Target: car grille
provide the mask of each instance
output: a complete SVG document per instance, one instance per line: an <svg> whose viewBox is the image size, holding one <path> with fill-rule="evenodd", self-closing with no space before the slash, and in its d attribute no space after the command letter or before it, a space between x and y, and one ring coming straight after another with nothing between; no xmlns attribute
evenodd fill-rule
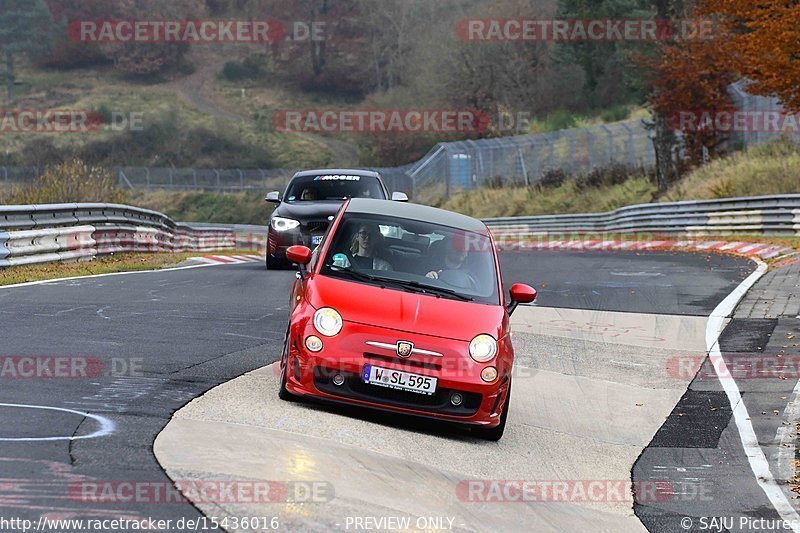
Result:
<svg viewBox="0 0 800 533"><path fill-rule="evenodd" d="M309 222L305 225L309 232L314 233L324 233L327 229L329 225L329 221L318 221L316 222Z"/></svg>
<svg viewBox="0 0 800 533"><path fill-rule="evenodd" d="M344 384L338 387L333 384L329 378L338 372L333 369L315 367L314 382L316 387L321 391L337 396L421 411L457 416L472 416L479 410L482 400L482 394L448 389L440 389L433 395L426 395L365 384L361 379L360 375L342 372L346 379ZM454 407L449 400L453 392L460 392L463 397L463 404Z"/></svg>

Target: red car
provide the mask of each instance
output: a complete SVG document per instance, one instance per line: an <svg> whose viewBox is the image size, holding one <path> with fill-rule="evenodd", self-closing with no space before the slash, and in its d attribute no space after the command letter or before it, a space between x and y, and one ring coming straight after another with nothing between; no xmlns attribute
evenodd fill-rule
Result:
<svg viewBox="0 0 800 533"><path fill-rule="evenodd" d="M280 399L291 400L301 396L433 418L467 425L486 439L497 440L502 437L508 412L514 354L511 341L509 316L518 304L533 302L536 290L520 283L511 287L508 301L503 289L498 260L490 232L482 222L466 216L425 206L372 199L352 199L343 204L320 244L313 252L305 246L292 246L286 251L289 259L301 269L292 290L292 308L281 362Z"/></svg>

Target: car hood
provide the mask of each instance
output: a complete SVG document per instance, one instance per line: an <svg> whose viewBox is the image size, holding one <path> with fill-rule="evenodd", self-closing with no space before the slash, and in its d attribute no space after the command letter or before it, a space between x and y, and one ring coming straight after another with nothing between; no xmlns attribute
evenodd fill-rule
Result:
<svg viewBox="0 0 800 533"><path fill-rule="evenodd" d="M340 312L344 321L364 324L408 332L470 342L477 334L488 333L497 339L501 338L504 325L505 309L499 305L489 305L428 296L400 290L390 289L318 275L314 275L309 281L305 296L314 308L331 307Z"/></svg>
<svg viewBox="0 0 800 533"><path fill-rule="evenodd" d="M313 202L291 203L283 202L273 211L273 216L277 216L302 220L325 218L335 216L342 205L345 201L321 201L317 202Z"/></svg>

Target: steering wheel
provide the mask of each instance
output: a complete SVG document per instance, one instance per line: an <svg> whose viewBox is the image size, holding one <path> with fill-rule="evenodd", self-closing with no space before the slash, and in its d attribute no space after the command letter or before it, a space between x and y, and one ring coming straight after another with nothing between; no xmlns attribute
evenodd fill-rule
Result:
<svg viewBox="0 0 800 533"><path fill-rule="evenodd" d="M477 292L478 285L476 281L469 272L462 270L443 270L439 275L438 279L451 286L462 289L468 289L473 292Z"/></svg>

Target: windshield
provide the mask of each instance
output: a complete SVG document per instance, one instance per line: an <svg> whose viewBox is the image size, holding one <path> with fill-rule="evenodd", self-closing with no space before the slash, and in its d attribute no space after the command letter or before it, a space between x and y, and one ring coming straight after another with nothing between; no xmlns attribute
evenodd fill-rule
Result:
<svg viewBox="0 0 800 533"><path fill-rule="evenodd" d="M334 200L341 200L349 198L366 198L385 199L386 197L378 179L374 177L351 175L319 175L315 176L307 176L295 178L289 186L285 196L286 202L296 202Z"/></svg>
<svg viewBox="0 0 800 533"><path fill-rule="evenodd" d="M488 236L426 222L376 215L346 214L332 239L332 243L323 262L321 274L394 289L452 299L499 305L498 283L493 250Z"/></svg>

